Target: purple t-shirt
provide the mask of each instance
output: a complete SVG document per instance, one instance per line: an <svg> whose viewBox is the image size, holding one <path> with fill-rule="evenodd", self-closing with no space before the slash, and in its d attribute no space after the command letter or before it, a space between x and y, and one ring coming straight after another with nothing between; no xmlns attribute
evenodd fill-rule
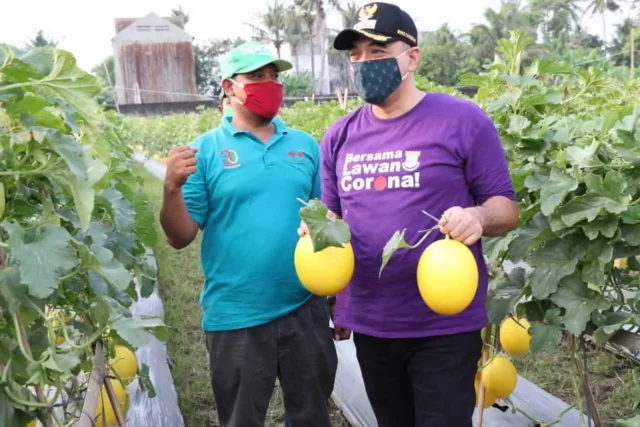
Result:
<svg viewBox="0 0 640 427"><path fill-rule="evenodd" d="M379 278L383 248L396 230L408 229L405 236L409 244L414 244L422 235L417 232L436 226L435 221L424 215L422 209L439 218L452 206L471 207L498 195L515 198L504 151L493 121L474 103L441 93L429 93L409 112L397 118L385 120L374 117L368 104L337 121L328 129L321 144L322 198L330 210L341 216L350 226L356 262L354 275L348 287L337 296L334 323L353 331L378 337L401 338L433 336L478 330L487 324L485 302L488 280L488 274L480 242L471 246L479 268L479 285L477 294L469 308L457 315L443 316L432 312L422 299L417 286L416 271L419 257L428 244L445 236L434 230L420 248L411 250L401 249L394 254Z"/></svg>

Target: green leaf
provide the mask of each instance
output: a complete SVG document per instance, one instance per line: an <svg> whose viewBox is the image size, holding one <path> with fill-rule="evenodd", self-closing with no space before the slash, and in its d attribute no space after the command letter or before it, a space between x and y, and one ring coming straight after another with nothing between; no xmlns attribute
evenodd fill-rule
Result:
<svg viewBox="0 0 640 427"><path fill-rule="evenodd" d="M518 237L518 230L513 230L508 233L502 236L489 238L484 237L482 241L483 252L487 258L489 263L492 263L499 258L502 254L508 250L510 244L514 239Z"/></svg>
<svg viewBox="0 0 640 427"><path fill-rule="evenodd" d="M602 164L602 162L596 159L595 155L600 145L599 141L594 139L591 145L584 147L574 146L570 146L565 149L566 156L571 165L581 168L586 168L596 166Z"/></svg>
<svg viewBox="0 0 640 427"><path fill-rule="evenodd" d="M143 347L147 345L153 333L159 340L163 341L168 338L168 328L160 318L121 317L112 323L112 328L117 334L121 338L135 348Z"/></svg>
<svg viewBox="0 0 640 427"><path fill-rule="evenodd" d="M578 183L574 177L566 174L557 168L553 168L548 181L545 186L541 189L540 195L541 201L541 209L542 213L548 216L554 212L556 208L563 200L569 192L577 189Z"/></svg>
<svg viewBox="0 0 640 427"><path fill-rule="evenodd" d="M36 229L33 235L28 236L19 224L4 222L3 227L10 233L10 238L7 242L11 250L12 255L20 264L22 283L28 285L30 294L38 298L47 298L57 287L59 278L66 272L75 267L78 263L75 250L70 244L70 235L64 228L48 226Z"/></svg>
<svg viewBox="0 0 640 427"><path fill-rule="evenodd" d="M79 359L77 351L71 350L72 351L58 352L52 354L48 354L48 356L43 363L43 367L50 370L53 370L60 373L64 373L71 374L74 369L80 364L80 359Z"/></svg>
<svg viewBox="0 0 640 427"><path fill-rule="evenodd" d="M562 340L563 334L562 329L557 326L555 326L538 322L532 322L530 329L531 339L531 352L555 352L558 348Z"/></svg>
<svg viewBox="0 0 640 427"><path fill-rule="evenodd" d="M602 124L601 132L601 136L603 136L607 134L610 130L614 128L619 119L619 115L617 111L613 110L615 111L609 111L605 116L605 118Z"/></svg>
<svg viewBox="0 0 640 427"><path fill-rule="evenodd" d="M312 241L315 253L329 247L341 247L350 242L351 234L348 225L342 220L330 220L327 216L329 212L327 206L318 199L315 199L308 202L299 212L300 217L307 227Z"/></svg>
<svg viewBox="0 0 640 427"><path fill-rule="evenodd" d="M634 206L629 206L627 210L623 212L620 216L624 224L636 224L640 223L640 205L632 205Z"/></svg>
<svg viewBox="0 0 640 427"><path fill-rule="evenodd" d="M98 182L107 171L107 167L101 160L92 158L88 147L83 146L69 135L62 135L56 132L53 132L49 134L47 139L52 147L65 161L73 175L66 174L64 171L58 171L59 176L71 189L78 214L81 224L81 228L84 232L88 229L94 205L95 192L92 187Z"/></svg>
<svg viewBox="0 0 640 427"><path fill-rule="evenodd" d="M529 277L529 282L534 298L539 299L545 299L556 291L559 283L561 279L574 273L578 264L578 260L572 250L570 243L563 239L556 239L547 244L546 246L532 253L526 260L534 268Z"/></svg>
<svg viewBox="0 0 640 427"><path fill-rule="evenodd" d="M157 235L155 223L155 215L152 206L143 194L139 194L133 201L133 207L135 211L134 224L135 234L145 246L152 247L156 245L157 241Z"/></svg>
<svg viewBox="0 0 640 427"><path fill-rule="evenodd" d="M132 276L125 268L122 263L113 257L113 253L108 249L100 245L93 243L90 249L85 244L77 244L82 262L82 268L92 270L99 274L105 279L119 290L123 290L127 288L132 280ZM97 281L98 288L95 289L97 294L103 294L107 291Z"/></svg>
<svg viewBox="0 0 640 427"><path fill-rule="evenodd" d="M142 363L140 367L140 371L138 377L142 384L142 387L147 394L151 399L156 397L156 392L154 387L150 378L150 370L148 364Z"/></svg>
<svg viewBox="0 0 640 427"><path fill-rule="evenodd" d="M597 323L598 329L594 332L593 337L597 345L605 345L611 337L623 326L631 322L633 315L632 313L623 311L618 311L616 312L608 312L602 313L601 320Z"/></svg>
<svg viewBox="0 0 640 427"><path fill-rule="evenodd" d="M51 48L31 49L26 55L22 56L21 60L30 65L41 74L48 73L44 78L25 81L22 85L43 93L60 97L69 104L90 124L97 124L99 117L97 104L94 99L101 91L100 83L96 77L76 67L76 61L72 54L64 50Z"/></svg>
<svg viewBox="0 0 640 427"><path fill-rule="evenodd" d="M600 217L589 223L582 225L581 227L585 234L590 240L594 240L600 235L608 238L612 238L618 229L618 220L616 216L611 215L606 217Z"/></svg>
<svg viewBox="0 0 640 427"><path fill-rule="evenodd" d="M636 225L620 225L621 236L623 240L627 242L631 246L640 246L640 228Z"/></svg>
<svg viewBox="0 0 640 427"><path fill-rule="evenodd" d="M0 387L0 426L12 426L14 419L14 407L12 402L9 398L4 389L4 387Z"/></svg>
<svg viewBox="0 0 640 427"><path fill-rule="evenodd" d="M525 179L525 186L531 191L540 191L547 183L549 179L549 175L540 173L536 171Z"/></svg>
<svg viewBox="0 0 640 427"><path fill-rule="evenodd" d="M525 129L531 125L531 121L526 118L526 117L514 114L509 116L509 125L507 129L507 133L512 134L521 135Z"/></svg>
<svg viewBox="0 0 640 427"><path fill-rule="evenodd" d="M523 260L528 253L537 249L548 241L556 236L550 231L547 219L539 212L534 215L530 221L522 225L518 230L518 237L511 242L507 255L509 260L516 262Z"/></svg>
<svg viewBox="0 0 640 427"><path fill-rule="evenodd" d="M156 280L144 274L142 276L141 274L140 295L143 298L147 298L151 296L156 286Z"/></svg>
<svg viewBox="0 0 640 427"><path fill-rule="evenodd" d="M565 309L564 322L566 329L575 335L581 335L584 331L591 317L592 312L599 309L603 310L609 308L610 304L606 298L602 297L590 297L587 284L574 275L562 280L558 290L549 298L557 305Z"/></svg>
<svg viewBox="0 0 640 427"><path fill-rule="evenodd" d="M0 313L4 307L12 314L18 312L24 299L27 294L28 288L25 286L21 285L21 280L19 268L14 266L7 266L0 269L0 298L4 300L2 308L0 308Z"/></svg>
<svg viewBox="0 0 640 427"><path fill-rule="evenodd" d="M502 274L492 281L486 300L486 305L490 323L495 324L499 324L512 313L514 307L522 297L524 290L526 279L526 271L519 267L514 269L508 274Z"/></svg>
<svg viewBox="0 0 640 427"><path fill-rule="evenodd" d="M596 259L587 262L582 269L581 278L587 285L588 283L588 288L601 292L605 286L605 278L604 271L605 267L604 263Z"/></svg>
<svg viewBox="0 0 640 427"><path fill-rule="evenodd" d="M135 213L133 205L122 194L122 193L113 188L110 188L103 191L100 196L105 198L109 202L110 206L114 213L114 221L118 231L124 234L129 234L134 232L135 222Z"/></svg>
<svg viewBox="0 0 640 427"><path fill-rule="evenodd" d="M486 108L487 113L494 113L500 111L502 111L505 107L516 104L522 93L522 90L515 90L515 91L502 94L498 99L488 104Z"/></svg>
<svg viewBox="0 0 640 427"><path fill-rule="evenodd" d="M572 226L583 220L592 221L604 211L609 213L618 214L624 212L627 208L630 198L629 196L624 196L623 193L627 185L626 179L621 173L614 171L609 171L603 181L601 176L591 174L586 176L585 181L588 190L587 194L577 197L570 201L560 208L558 213L566 226Z"/></svg>
<svg viewBox="0 0 640 427"><path fill-rule="evenodd" d="M100 327L106 325L110 317L110 313L109 304L105 300L100 297L98 297L93 300L93 303L90 312L91 318L97 327Z"/></svg>
<svg viewBox="0 0 640 427"><path fill-rule="evenodd" d="M616 426L619 427L640 427L640 415L637 415L632 418L624 420L620 419L619 418L616 422Z"/></svg>

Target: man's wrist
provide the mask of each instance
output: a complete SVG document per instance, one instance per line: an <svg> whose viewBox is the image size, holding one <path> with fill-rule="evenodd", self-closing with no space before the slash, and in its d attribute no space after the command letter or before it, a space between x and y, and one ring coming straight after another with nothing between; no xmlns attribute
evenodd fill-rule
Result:
<svg viewBox="0 0 640 427"><path fill-rule="evenodd" d="M165 181L164 183L163 190L165 195L174 195L179 192L181 191L181 187L170 184Z"/></svg>
<svg viewBox="0 0 640 427"><path fill-rule="evenodd" d="M484 229L486 225L486 208L485 208L481 206L477 206L469 208L473 215L475 216L479 223L482 228Z"/></svg>

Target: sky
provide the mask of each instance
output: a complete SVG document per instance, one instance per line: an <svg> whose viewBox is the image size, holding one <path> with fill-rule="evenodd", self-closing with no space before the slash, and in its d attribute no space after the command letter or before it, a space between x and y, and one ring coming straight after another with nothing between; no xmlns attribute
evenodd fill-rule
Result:
<svg viewBox="0 0 640 427"><path fill-rule="evenodd" d="M105 1L69 0L20 0L3 2L0 18L0 42L21 47L33 37L38 29L43 29L45 36L59 41L58 46L73 53L80 67L88 71L107 57L113 54L111 39L115 35L114 19L122 17L141 17L151 12L168 17L172 9L181 6L191 17L185 29L194 37L194 43L225 37L250 37L250 28L246 22L257 22L256 13L266 9L266 0L234 0L230 3L219 0L115 0ZM446 22L451 28L466 31L474 24L483 22L482 12L489 7L499 10L500 0L387 0L406 10L414 19L419 30L433 30ZM602 36L602 26L599 16L585 20L589 32ZM625 10L617 15L608 14L608 35L613 33L615 23L619 23L630 11ZM340 20L336 13L331 13L328 20L328 27L339 29ZM367 0L357 0L357 5L366 4Z"/></svg>

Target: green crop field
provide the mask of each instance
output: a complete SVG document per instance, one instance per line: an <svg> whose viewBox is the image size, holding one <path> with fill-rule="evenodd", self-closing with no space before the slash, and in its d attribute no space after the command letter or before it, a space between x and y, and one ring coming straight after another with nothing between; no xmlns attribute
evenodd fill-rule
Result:
<svg viewBox="0 0 640 427"><path fill-rule="evenodd" d="M153 335L168 343L180 406L188 426L216 425L198 303L202 283L198 242L181 252L170 249L157 220L163 184L131 159L135 150L162 161L173 147L184 144L220 123L217 109L205 109L197 113L148 118L122 117L102 109L94 99L101 89L96 77L79 70L71 53L50 47L16 53L6 48L0 51L0 248L7 259L0 266L0 426L24 427L37 418L51 426L72 425L81 414L91 370L113 377L104 384L117 384L120 374L97 356L97 348L105 347L107 360L116 346L138 349ZM531 353L512 357L519 373L586 413L588 407L583 385L588 371L589 389L604 425L615 427L617 420L630 419L640 411L640 379L636 362L602 349L622 327L640 326L639 272L640 236L640 84L637 79L622 79L596 67L578 69L562 61L519 59L533 40L518 30L497 46L504 63L495 63L486 73L463 74L460 84L479 87L475 101L492 117L500 133L507 156L520 207L520 226L503 237L484 240L484 249L493 271L487 305L494 332L508 316L526 317L531 324ZM279 116L290 126L307 131L320 141L328 126L362 103L316 102L310 100L282 110ZM132 315L130 305L139 298L136 282L141 296L148 296L157 284L165 305L166 321ZM270 425L280 424L283 410L280 395L276 391L269 414ZM518 267L508 275L497 267L502 260L522 261L533 267L531 274ZM146 365L140 365L138 376L147 394L155 395ZM589 328L588 362L585 366L579 344ZM158 272L146 262L145 250L153 248L158 260ZM419 86L425 90L457 92L419 79ZM496 339L486 336L493 354L501 352ZM115 399L126 416L126 395ZM335 426L347 425L335 408ZM614 267L614 260L626 259L624 268Z"/></svg>

